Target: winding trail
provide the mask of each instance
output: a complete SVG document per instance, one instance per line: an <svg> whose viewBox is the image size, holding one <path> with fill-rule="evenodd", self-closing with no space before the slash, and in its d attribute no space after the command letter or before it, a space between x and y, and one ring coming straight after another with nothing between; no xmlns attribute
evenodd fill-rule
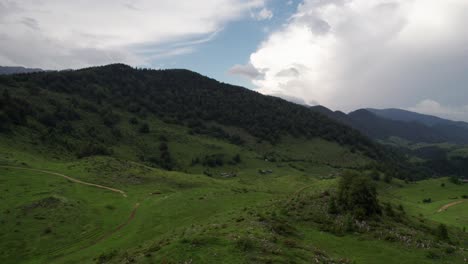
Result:
<svg viewBox="0 0 468 264"><path fill-rule="evenodd" d="M23 167L9 166L0 165L0 168L5 168L16 169L32 171L44 173L48 174L62 177L75 183L94 187L111 191L117 193L121 194L123 197L127 197L127 194L123 191L118 189L105 186L97 184L90 183L76 179L72 177L59 173L44 170L28 168Z"/></svg>
<svg viewBox="0 0 468 264"><path fill-rule="evenodd" d="M54 172L45 170L29 168L3 165L0 165L0 168L15 169L33 171L62 177L72 182L79 184L98 188L111 191L117 193L121 194L123 197L127 197L127 195L124 191L106 186L91 183L79 180L64 174ZM128 225L134 220L137 211L141 203L137 202L134 207L126 221L121 224L112 230L93 241L92 243L81 248L77 251L81 251L91 247L107 239Z"/></svg>
<svg viewBox="0 0 468 264"><path fill-rule="evenodd" d="M79 251L84 250L93 246L97 244L102 241L107 239L122 229L130 223L135 217L137 211L140 205L140 203L136 203L128 218L125 222L121 224L111 231L106 234L103 235L94 241L93 240L92 244L85 246L79 249Z"/></svg>
<svg viewBox="0 0 468 264"><path fill-rule="evenodd" d="M465 200L461 200L459 201L453 202L445 205L440 208L437 212L439 213L445 211L449 208L451 207L462 203L466 201Z"/></svg>

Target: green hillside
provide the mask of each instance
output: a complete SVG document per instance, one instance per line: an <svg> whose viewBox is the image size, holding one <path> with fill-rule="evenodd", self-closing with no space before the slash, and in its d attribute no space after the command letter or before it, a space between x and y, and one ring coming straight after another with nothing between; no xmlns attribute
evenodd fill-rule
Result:
<svg viewBox="0 0 468 264"><path fill-rule="evenodd" d="M468 241L465 202L468 185L454 184L444 178L413 182L416 178L409 169L404 175L394 163L401 158L355 131L305 107L212 80L189 71L177 70L158 71L133 69L122 64L74 71L48 72L0 77L0 201L0 263L463 263ZM439 208L453 202L460 202L439 213ZM431 197L431 203L422 202Z"/></svg>
<svg viewBox="0 0 468 264"><path fill-rule="evenodd" d="M2 146L2 166L15 166L1 168L2 182L2 247L1 263L119 263L132 260L138 263L183 263L187 261L206 263L226 262L231 263L289 263L308 263L307 260L318 258L325 263L348 263L353 260L359 263L373 263L377 257L385 263L462 263L463 251L449 249L452 243L457 249L468 239L462 229L466 224L463 203L437 215L438 207L452 201L449 194L456 194L460 200L467 186L449 184L446 180L436 180L413 184L395 183L390 185L381 182L378 189L382 194L381 202L390 202L395 214L391 216L384 215L378 220L369 220L370 230L360 230L361 226L352 224L353 231L339 228L347 216L336 219L327 212L328 197L322 194L327 191L334 192L336 180L322 178L333 177L340 171L329 167L316 167L302 172L286 169L280 172L263 175L247 170L235 178L223 179L204 175L165 171L109 157L94 157L73 161L48 160ZM105 189L79 184L50 173L26 170L22 168L46 169L51 172L59 172L87 182L100 184L125 191L125 195ZM449 227L450 243L440 242L435 233L437 222L445 223ZM422 241L430 241L431 245L427 248L399 241L399 233L395 233L395 227L402 235L413 236ZM416 187L429 191L434 202L426 207L421 201L426 194L415 194ZM406 213L402 215L398 207L401 203ZM445 193L433 194L432 189ZM440 187L440 182L447 182L445 187ZM134 209L136 214L131 218Z"/></svg>

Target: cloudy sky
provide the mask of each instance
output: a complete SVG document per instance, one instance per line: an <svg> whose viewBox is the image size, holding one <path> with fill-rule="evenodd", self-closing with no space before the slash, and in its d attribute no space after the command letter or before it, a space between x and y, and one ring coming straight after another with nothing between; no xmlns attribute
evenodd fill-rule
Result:
<svg viewBox="0 0 468 264"><path fill-rule="evenodd" d="M324 105L333 109L348 111L363 107L397 107L459 120L468 121L468 29L468 0L208 0L186 1L162 0L86 0L74 1L52 0L0 0L0 65L16 65L49 69L67 69L121 62L140 67L163 68L187 68L229 83L242 85L260 92L283 97L296 102Z"/></svg>

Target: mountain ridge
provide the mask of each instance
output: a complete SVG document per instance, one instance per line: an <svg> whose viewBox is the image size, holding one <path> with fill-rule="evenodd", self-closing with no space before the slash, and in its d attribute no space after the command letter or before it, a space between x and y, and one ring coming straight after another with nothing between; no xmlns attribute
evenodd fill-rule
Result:
<svg viewBox="0 0 468 264"><path fill-rule="evenodd" d="M35 68L28 68L20 66L0 66L0 75L8 75L15 74L30 73L41 72L45 71L43 69Z"/></svg>
<svg viewBox="0 0 468 264"><path fill-rule="evenodd" d="M457 125L468 129L468 123L463 121L459 121L442 118L437 116L419 113L402 109L395 108L381 109L369 108L365 109L379 116L389 119L400 121L410 122L413 121L417 122L422 123L428 126L443 125Z"/></svg>
<svg viewBox="0 0 468 264"><path fill-rule="evenodd" d="M421 114L405 110L397 109L387 109L381 110L369 108L361 109L346 114L338 111L334 111L322 106L313 106L311 109L322 113L335 120L352 127L358 130L371 138L384 140L390 137L394 136L415 142L439 143L444 142L448 142L462 144L468 144L468 124L463 122L453 121L433 116Z"/></svg>

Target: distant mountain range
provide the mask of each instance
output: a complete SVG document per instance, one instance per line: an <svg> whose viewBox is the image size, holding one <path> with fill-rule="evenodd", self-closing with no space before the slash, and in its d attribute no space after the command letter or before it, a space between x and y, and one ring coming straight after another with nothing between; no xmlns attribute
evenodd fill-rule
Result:
<svg viewBox="0 0 468 264"><path fill-rule="evenodd" d="M413 122L418 122L431 127L437 126L439 125L460 126L468 129L468 123L464 122L456 121L449 120L434 116L423 114L413 112L405 110L392 108L393 109L377 109L369 108L365 109L381 117L389 119L398 121Z"/></svg>
<svg viewBox="0 0 468 264"><path fill-rule="evenodd" d="M461 144L468 144L468 123L453 121L437 117L399 109L360 109L348 114L338 111L334 111L322 106L313 106L311 109L322 113L335 120L352 127L358 130L371 138L384 140L394 136L414 142L419 142L436 143L447 142Z"/></svg>
<svg viewBox="0 0 468 264"><path fill-rule="evenodd" d="M0 66L0 75L5 75L14 74L25 73L40 72L44 71L44 70L37 68L28 68L16 66L12 67L8 66Z"/></svg>

